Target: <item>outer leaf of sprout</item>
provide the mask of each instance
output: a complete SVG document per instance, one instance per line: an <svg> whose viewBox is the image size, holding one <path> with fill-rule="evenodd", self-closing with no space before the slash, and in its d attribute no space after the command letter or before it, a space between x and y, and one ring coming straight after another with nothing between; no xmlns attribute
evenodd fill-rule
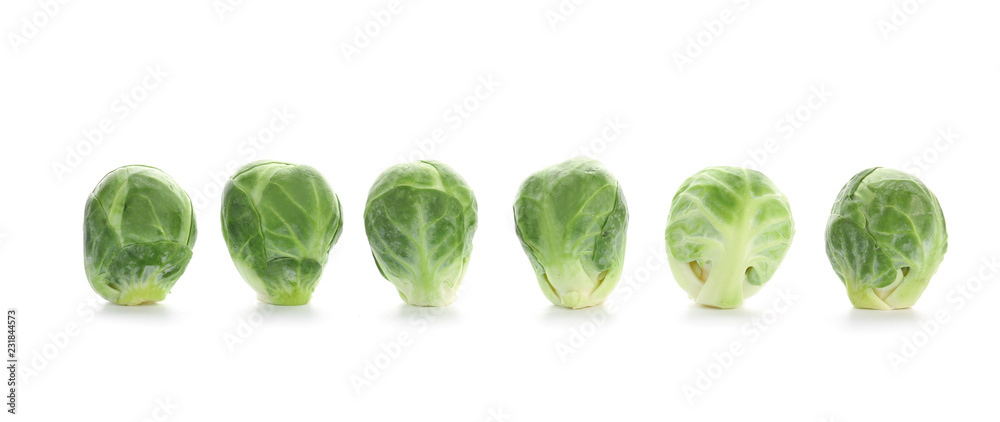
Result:
<svg viewBox="0 0 1000 422"><path fill-rule="evenodd" d="M106 175L90 195L86 204L84 224L84 245L86 274L93 289L108 301L121 305L136 305L162 301L183 273L191 258L197 232L192 204L187 194L169 175L153 167L133 165L119 168Z"/></svg>
<svg viewBox="0 0 1000 422"><path fill-rule="evenodd" d="M538 282L545 296L555 305L575 309L598 305L604 302L616 286L622 274L628 219L627 204L617 180L598 161L582 158L576 158L543 170L530 176L520 187L514 206L516 233L536 273Z"/></svg>
<svg viewBox="0 0 1000 422"><path fill-rule="evenodd" d="M794 237L794 225L787 199L767 177L756 171L731 167L714 167L705 169L685 181L673 199L665 236L670 267L675 278L681 286L699 305L720 308L736 308L742 305L743 301L757 293L772 276L780 265Z"/></svg>
<svg viewBox="0 0 1000 422"><path fill-rule="evenodd" d="M937 198L918 178L905 173L885 168L871 168L856 174L841 191L833 208L826 232L826 248L828 257L835 271L845 285L853 305L858 308L884 310L908 308L915 304L936 272L948 248L946 223Z"/></svg>
<svg viewBox="0 0 1000 422"><path fill-rule="evenodd" d="M471 257L473 239L478 222L477 202L471 189L461 176L445 164L435 161L421 161L393 166L380 175L370 190L365 209L365 228L374 259L381 274L394 285L403 301L413 306L446 306L454 302Z"/></svg>
<svg viewBox="0 0 1000 422"><path fill-rule="evenodd" d="M222 212L223 234L233 261L241 275L256 292L259 300L277 305L302 305L308 302L321 277L332 247L338 240L343 228L341 206L338 198L318 171L308 166L269 161L259 161L244 166L231 177L224 190Z"/></svg>

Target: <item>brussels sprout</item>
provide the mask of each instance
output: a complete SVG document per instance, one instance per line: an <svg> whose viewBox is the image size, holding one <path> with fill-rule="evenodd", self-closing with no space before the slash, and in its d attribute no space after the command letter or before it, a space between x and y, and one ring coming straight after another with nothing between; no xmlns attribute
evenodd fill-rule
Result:
<svg viewBox="0 0 1000 422"><path fill-rule="evenodd" d="M326 265L330 251L342 232L342 213L340 201L320 173L312 167L271 161L258 161L242 167L229 180L224 191L222 210L222 222L223 234L231 256L240 274L257 293L260 301L277 305L295 306L308 303Z"/></svg>
<svg viewBox="0 0 1000 422"><path fill-rule="evenodd" d="M599 305L604 302L616 286L622 273L628 221L627 205L619 182L598 161L584 158L575 158L531 175L521 185L513 207L517 236L534 269L540 286L545 296L555 305L575 309Z"/></svg>
<svg viewBox="0 0 1000 422"><path fill-rule="evenodd" d="M755 295L773 275L782 261L794 237L794 224L787 199L765 175L756 171L731 167L712 167L698 172L684 182L673 199L665 235L669 264L675 279L695 302L705 306L727 309L740 307L744 299Z"/></svg>
<svg viewBox="0 0 1000 422"><path fill-rule="evenodd" d="M885 310L909 308L915 304L938 269L948 248L945 220L937 198L918 178L902 172L883 168L872 168L857 174L842 189L834 205L826 230L826 251L833 268L847 288L849 298L856 308Z"/></svg>
<svg viewBox="0 0 1000 422"><path fill-rule="evenodd" d="M472 190L461 176L445 164L434 161L421 161L391 166L377 178L368 195L364 216L366 232L375 262L382 276L393 284L404 302L417 306L446 306L456 301L458 289L466 271L472 251L472 243L478 222L477 202Z"/></svg>
<svg viewBox="0 0 1000 422"><path fill-rule="evenodd" d="M133 165L119 168L106 175L89 196L85 207L84 230L84 249L86 274L93 289L108 301L121 305L136 305L162 301L185 270L191 258L197 232L191 200L184 190L167 174L153 167Z"/></svg>

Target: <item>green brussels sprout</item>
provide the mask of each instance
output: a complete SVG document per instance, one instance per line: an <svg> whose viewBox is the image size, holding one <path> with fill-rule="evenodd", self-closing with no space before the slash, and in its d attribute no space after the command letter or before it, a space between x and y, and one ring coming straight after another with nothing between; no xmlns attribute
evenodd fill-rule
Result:
<svg viewBox="0 0 1000 422"><path fill-rule="evenodd" d="M394 285L403 301L413 306L446 306L456 301L458 289L468 266L472 250L472 243L478 222L477 202L472 190L461 176L445 164L434 161L421 161L391 166L377 178L369 193L364 214L366 232L375 262L382 276Z"/></svg>
<svg viewBox="0 0 1000 422"><path fill-rule="evenodd" d="M517 194L513 209L517 235L525 252L535 271L538 282L545 296L555 305L573 309L595 306L604 302L616 286L623 272L628 216L627 204L619 183L597 160L578 157L533 174L524 181Z"/></svg>
<svg viewBox="0 0 1000 422"><path fill-rule="evenodd" d="M728 309L740 307L745 299L754 295L770 280L786 255L794 236L794 224L787 199L765 175L756 171L731 167L713 167L702 170L685 181L674 196L665 233L668 261L675 279L696 303L710 307Z"/></svg>
<svg viewBox="0 0 1000 422"><path fill-rule="evenodd" d="M257 293L260 301L277 305L294 306L308 303L326 265L330 251L341 235L343 225L341 205L337 196L320 173L312 167L271 161L258 161L242 167L231 177L225 186L221 213L223 234L231 256L240 274Z"/></svg>
<svg viewBox="0 0 1000 422"><path fill-rule="evenodd" d="M842 189L833 207L826 231L826 251L834 270L847 288L849 298L856 308L884 310L909 308L915 304L938 269L948 248L946 223L936 196L916 177L899 171L882 168L872 168L858 173Z"/></svg>
<svg viewBox="0 0 1000 422"><path fill-rule="evenodd" d="M162 301L184 272L191 258L197 234L194 212L189 196L169 175L153 167L132 165L119 168L107 174L89 196L85 206L84 229L84 249L86 274L93 289L106 300L121 305L137 305Z"/></svg>

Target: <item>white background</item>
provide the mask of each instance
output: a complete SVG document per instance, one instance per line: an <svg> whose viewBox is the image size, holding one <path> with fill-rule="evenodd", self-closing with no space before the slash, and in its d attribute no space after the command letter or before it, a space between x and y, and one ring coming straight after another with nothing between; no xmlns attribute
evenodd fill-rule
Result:
<svg viewBox="0 0 1000 422"><path fill-rule="evenodd" d="M18 417L27 420L360 420L736 420L835 421L982 419L995 411L997 364L995 268L983 261L997 258L996 169L1000 78L1000 3L987 1L911 2L893 17L903 0L797 1L590 1L572 7L552 1L404 1L385 26L371 18L387 2L244 2L220 13L219 2L67 2L46 20L39 2L18 0L0 4L0 282L0 306L19 308L22 379ZM790 198L798 233L783 265L764 290L739 310L721 311L695 307L658 262L670 199L682 180L707 165L742 165L752 159ZM582 148L604 162L621 179L631 210L625 277L645 281L616 291L613 307L574 312L555 308L544 298L514 233L511 207L518 184L532 172L565 159ZM277 309L260 306L231 263L220 232L218 189L232 167L259 157L309 164L323 172L344 203L345 229L309 306ZM822 232L838 189L855 173L875 165L915 171L937 193L948 220L951 250L915 309L888 313L854 310L825 256ZM367 190L381 170L404 159L425 156L446 162L465 176L478 197L481 221L461 299L438 313L405 306L372 262L361 221ZM83 269L81 228L85 198L107 171L138 162L169 172L198 202L199 237L190 267L163 304L136 308L108 305L90 290ZM252 150L248 138L266 136L276 108L295 115L265 146ZM343 51L365 26L379 33L348 60ZM113 125L98 144L85 139L105 118ZM692 401L684 393L707 370L711 377ZM410 339L392 359L382 355L401 334ZM609 118L626 126L599 141ZM464 103L473 110L459 121L447 110ZM142 97L125 116L120 95ZM484 79L500 86L471 100ZM447 138L441 143L419 143L437 129ZM735 343L746 351L729 362L724 353ZM143 88L148 68L166 75ZM888 356L905 352L913 358L893 366ZM921 346L904 351L904 339L916 339ZM792 296L790 308L778 302L783 291ZM384 367L365 376L366 362ZM357 391L351 377L371 382ZM927 324L942 312L947 322Z"/></svg>

